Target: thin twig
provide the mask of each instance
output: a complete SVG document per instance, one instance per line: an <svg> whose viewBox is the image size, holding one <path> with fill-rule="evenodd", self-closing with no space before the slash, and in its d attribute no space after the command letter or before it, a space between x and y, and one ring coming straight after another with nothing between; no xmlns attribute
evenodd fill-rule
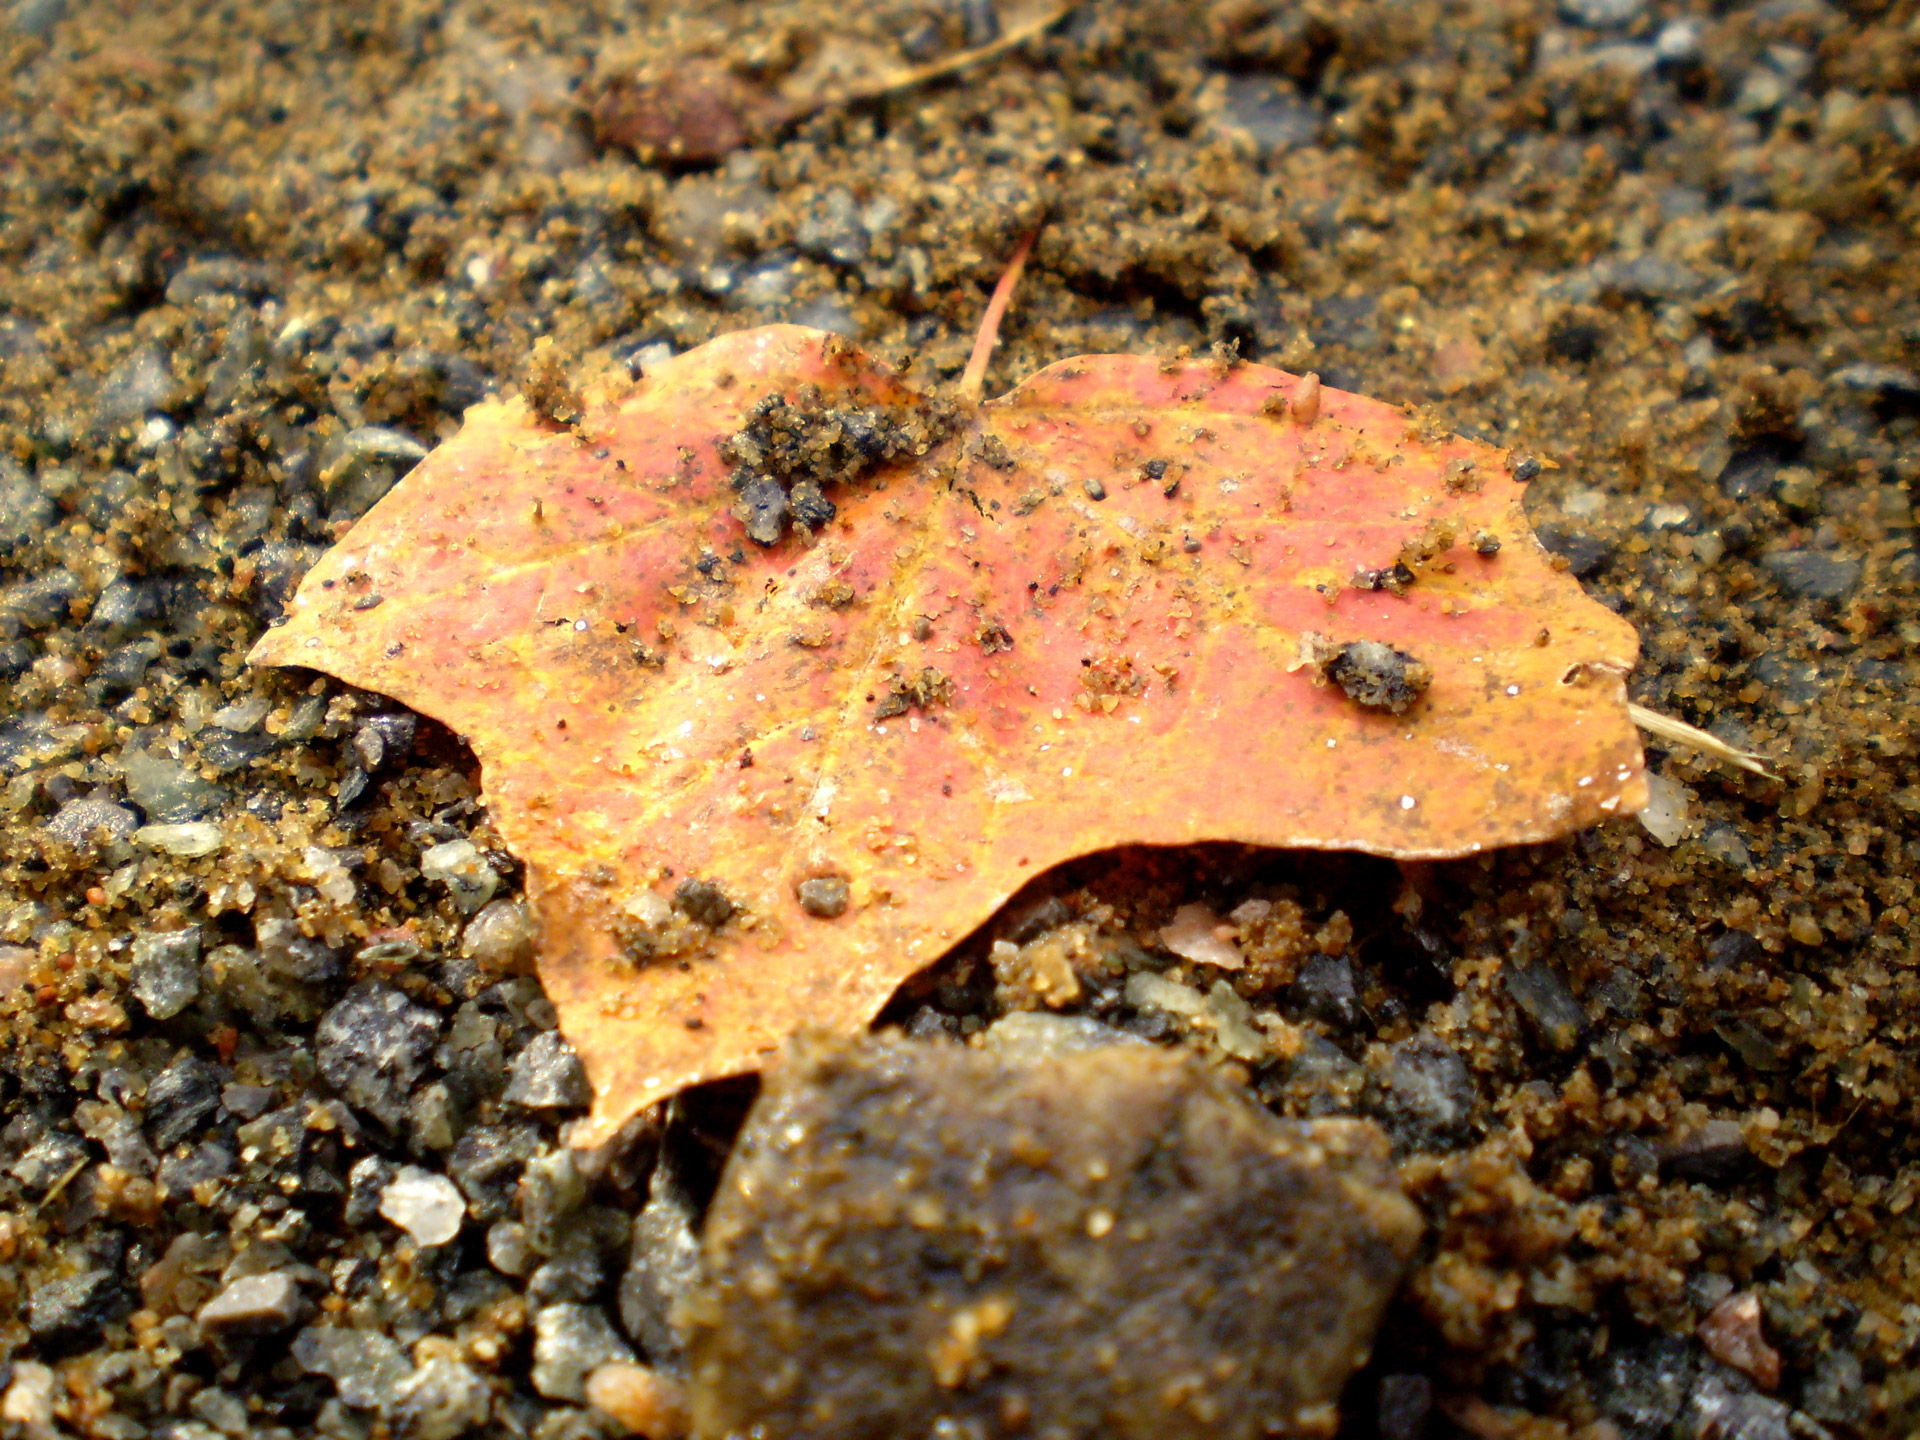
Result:
<svg viewBox="0 0 1920 1440"><path fill-rule="evenodd" d="M1763 756L1731 745L1706 731L1685 722L1630 702L1628 707L1630 719L1640 728L1661 739L1697 752L1768 779L1779 779L1765 767Z"/></svg>
<svg viewBox="0 0 1920 1440"><path fill-rule="evenodd" d="M1022 239L994 290L982 319L971 354L958 384L959 397L970 402L978 402L983 393L987 369L997 339L1000 326L1028 257L1039 233L1037 227Z"/></svg>
<svg viewBox="0 0 1920 1440"><path fill-rule="evenodd" d="M822 103L878 98L918 86L995 58L1037 36L1056 23L1075 7L1076 0L1067 0L1012 28L995 41L901 73L870 90L830 97Z"/></svg>

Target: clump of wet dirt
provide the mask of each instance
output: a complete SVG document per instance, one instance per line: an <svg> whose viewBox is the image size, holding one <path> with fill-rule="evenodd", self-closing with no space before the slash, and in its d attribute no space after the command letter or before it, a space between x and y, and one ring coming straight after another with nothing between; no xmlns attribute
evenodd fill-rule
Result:
<svg viewBox="0 0 1920 1440"><path fill-rule="evenodd" d="M1416 703L1433 681L1431 668L1408 653L1379 641L1363 640L1341 643L1315 631L1301 635L1298 663L1312 670L1321 681L1336 684L1349 699L1364 708L1384 710L1399 716ZM1391 584L1383 582L1383 588L1392 588Z"/></svg>
<svg viewBox="0 0 1920 1440"><path fill-rule="evenodd" d="M778 543L790 523L807 533L834 519L837 509L825 492L830 485L849 484L896 460L922 456L952 433L955 420L946 408L929 401L915 406L869 406L829 403L816 387L807 386L792 399L774 393L754 404L741 428L721 442L721 457L734 467L730 479L740 498L737 508L750 538L765 547Z"/></svg>

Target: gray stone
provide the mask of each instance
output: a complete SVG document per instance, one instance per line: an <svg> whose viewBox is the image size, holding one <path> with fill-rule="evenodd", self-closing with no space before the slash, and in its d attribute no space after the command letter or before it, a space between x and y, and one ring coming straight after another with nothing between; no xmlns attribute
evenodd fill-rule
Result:
<svg viewBox="0 0 1920 1440"><path fill-rule="evenodd" d="M1384 1062L1372 1078L1370 1105L1400 1144L1413 1149L1458 1144L1468 1138L1478 1093L1463 1061L1438 1037L1424 1032L1388 1047Z"/></svg>
<svg viewBox="0 0 1920 1440"><path fill-rule="evenodd" d="M52 522L57 512L56 506L24 472L10 461L0 461L0 557L5 557L37 538Z"/></svg>
<svg viewBox="0 0 1920 1440"><path fill-rule="evenodd" d="M1783 1403L1750 1391L1744 1378L1733 1371L1717 1367L1701 1372L1671 1433L1685 1440L1722 1440L1726 1437L1736 1437L1740 1440L1791 1440L1795 1433L1790 1424L1793 1412Z"/></svg>
<svg viewBox="0 0 1920 1440"><path fill-rule="evenodd" d="M304 1303L294 1276L284 1270L235 1278L201 1308L196 1318L203 1333L211 1335L264 1335L280 1333L294 1325L303 1313Z"/></svg>
<svg viewBox="0 0 1920 1440"><path fill-rule="evenodd" d="M634 1354L597 1307L572 1302L549 1305L535 1313L532 1382L537 1393L550 1399L583 1402L585 1376L599 1365L614 1361L633 1362Z"/></svg>
<svg viewBox="0 0 1920 1440"><path fill-rule="evenodd" d="M795 242L802 251L817 258L848 268L859 267L869 254L869 237L863 223L859 207L851 191L841 185L827 191L795 227Z"/></svg>
<svg viewBox="0 0 1920 1440"><path fill-rule="evenodd" d="M86 1271L33 1287L28 1307L28 1325L35 1340L51 1350L61 1350L98 1340L101 1328L126 1314L131 1308L130 1298L115 1272L103 1268Z"/></svg>
<svg viewBox="0 0 1920 1440"><path fill-rule="evenodd" d="M377 1156L368 1155L357 1160L349 1172L347 1196L343 1209L342 1223L351 1229L368 1224L379 1212L381 1196L397 1171L397 1166Z"/></svg>
<svg viewBox="0 0 1920 1440"><path fill-rule="evenodd" d="M680 1174L680 1167L671 1152L664 1149L649 1181L649 1197L633 1220L629 1265L621 1280L618 1299L621 1324L654 1364L679 1364L683 1357L683 1340L671 1320L676 1307L692 1290L703 1274L697 1231L700 1215Z"/></svg>
<svg viewBox="0 0 1920 1440"><path fill-rule="evenodd" d="M110 1164L128 1173L144 1177L152 1175L158 1162L143 1133L139 1121L117 1103L90 1099L75 1106L75 1120L82 1133L102 1146Z"/></svg>
<svg viewBox="0 0 1920 1440"><path fill-rule="evenodd" d="M196 926L181 930L143 933L134 940L130 966L130 984L134 995L154 1020L166 1020L186 1009L200 995L200 932Z"/></svg>
<svg viewBox="0 0 1920 1440"><path fill-rule="evenodd" d="M1586 1024L1585 1012L1556 968L1546 963L1523 965L1509 962L1503 969L1502 978L1506 989L1519 1008L1530 1032L1543 1048L1562 1053L1569 1052L1578 1045Z"/></svg>
<svg viewBox="0 0 1920 1440"><path fill-rule="evenodd" d="M404 1351L394 1340L376 1331L313 1325L302 1331L290 1346L293 1359L309 1372L324 1375L333 1381L340 1401L353 1409L382 1410L391 1405L398 1387L413 1371Z"/></svg>
<svg viewBox="0 0 1920 1440"><path fill-rule="evenodd" d="M81 1137L64 1131L50 1131L33 1144L6 1172L35 1194L43 1194L93 1153Z"/></svg>
<svg viewBox="0 0 1920 1440"><path fill-rule="evenodd" d="M1646 0L1560 0L1559 11L1562 18L1569 23L1589 28L1614 28L1631 24L1646 9Z"/></svg>
<svg viewBox="0 0 1920 1440"><path fill-rule="evenodd" d="M563 1037L555 1030L536 1035L510 1065L505 1101L529 1108L557 1108L583 1106L591 1101L591 1091L583 1066Z"/></svg>
<svg viewBox="0 0 1920 1440"><path fill-rule="evenodd" d="M1325 121L1318 106L1301 98L1289 87L1262 76L1229 76L1218 123L1231 133L1242 135L1262 154L1271 154L1318 143Z"/></svg>
<svg viewBox="0 0 1920 1440"><path fill-rule="evenodd" d="M1829 376L1829 383L1880 400L1920 401L1920 375L1905 367L1885 364L1863 362L1844 367Z"/></svg>
<svg viewBox="0 0 1920 1440"><path fill-rule="evenodd" d="M136 350L113 367L101 383L95 397L95 410L101 423L110 428L138 420L151 411L164 408L173 391L173 381L164 351L150 346Z"/></svg>
<svg viewBox="0 0 1920 1440"><path fill-rule="evenodd" d="M1849 556L1822 551L1801 549L1772 552L1762 557L1762 563L1786 592L1797 597L1825 600L1840 600L1851 592L1860 578L1862 567L1860 560Z"/></svg>
<svg viewBox="0 0 1920 1440"><path fill-rule="evenodd" d="M1696 1348L1688 1338L1657 1332L1642 1341L1612 1347L1594 1377L1594 1403L1618 1427L1622 1440L1657 1440L1665 1435L1686 1399L1694 1377Z"/></svg>
<svg viewBox="0 0 1920 1440"><path fill-rule="evenodd" d="M443 1355L434 1355L397 1386L390 1411L398 1433L407 1440L452 1440L486 1424L491 1409L491 1391L485 1380L469 1366Z"/></svg>
<svg viewBox="0 0 1920 1440"><path fill-rule="evenodd" d="M405 1119L410 1093L423 1076L441 1025L437 1013L415 1004L396 988L377 982L361 982L321 1018L315 1038L319 1073L349 1104L397 1130Z"/></svg>
<svg viewBox="0 0 1920 1440"><path fill-rule="evenodd" d="M46 830L50 836L78 849L87 849L128 840L139 827L139 817L131 810L102 795L95 795L67 801L47 823Z"/></svg>
<svg viewBox="0 0 1920 1440"><path fill-rule="evenodd" d="M704 1241L709 1277L686 1307L694 1433L806 1434L812 1439L918 1433L937 1414L958 1434L997 1433L1012 1405L1031 1433L1204 1437L1333 1431L1340 1390L1362 1359L1420 1236L1420 1216L1398 1191L1380 1130L1364 1121L1282 1121L1199 1063L1153 1046L1119 1045L1042 1057L866 1037L798 1044L766 1078L708 1214Z"/></svg>
<svg viewBox="0 0 1920 1440"><path fill-rule="evenodd" d="M146 1130L156 1149L167 1151L201 1127L218 1109L221 1091L229 1076L223 1069L193 1055L183 1054L152 1080L147 1093L145 1117Z"/></svg>

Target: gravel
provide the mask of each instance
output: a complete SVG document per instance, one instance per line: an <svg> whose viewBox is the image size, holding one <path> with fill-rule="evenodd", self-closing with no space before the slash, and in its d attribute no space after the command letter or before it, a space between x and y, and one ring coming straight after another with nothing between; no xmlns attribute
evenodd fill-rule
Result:
<svg viewBox="0 0 1920 1440"><path fill-rule="evenodd" d="M1899 8L1737 4L1683 15L1631 0L1566 0L1517 30L1506 7L1093 6L952 82L813 116L707 164L644 166L593 141L576 108L635 59L670 66L688 45L756 78L785 66L728 35L798 34L835 56L894 46L929 64L1015 9L714 2L657 31L586 7L497 7L448 27L403 6L298 24L250 0L209 28L195 6L19 0L0 8L17 162L0 170L0 682L0 1281L17 1300L0 1348L6 1423L154 1440L500 1433L583 1440L604 1422L533 1385L535 1316L569 1305L621 1331L655 1368L597 1366L609 1405L671 1388L680 1345L668 1317L699 1283L694 1244L746 1103L738 1089L683 1098L607 1153L556 1159L586 1089L535 982L525 885L460 736L312 672L251 673L241 659L313 561L484 396L510 393L537 337L579 378L606 362L645 369L742 324L794 319L854 335L932 384L958 375L995 269L1047 200L1047 223L990 369L991 393L1066 355L1224 345L1542 456L1525 502L1554 551L1644 638L1633 698L1767 753L1776 783L1670 751L1657 768L1687 793L1687 826L1665 846L1625 819L1557 846L1398 870L1351 859L1178 850L1040 879L1019 920L932 968L890 1017L929 1045L1023 1032L1196 1047L1286 1120L1372 1116L1391 1132L1429 1236L1345 1405L1353 1428L1410 1437L1464 1423L1580 1428L1603 1416L1625 1435L1908 1433L1920 1425L1912 1218L1915 849L1910 743L1919 616L1920 355L1911 189L1920 151L1909 16ZM1248 900L1303 907L1304 932L1226 981L1151 943L1182 905L1224 916ZM1731 1293L1752 1290L1784 1373L1770 1395L1705 1356L1696 1329ZM465 1205L458 1234L431 1245L380 1213L403 1169ZM994 982L991 938L1070 973L1078 997L1043 1014ZM276 1335L202 1333L205 1307L270 1276L295 1317ZM258 57L259 84L233 86L235 55Z"/></svg>

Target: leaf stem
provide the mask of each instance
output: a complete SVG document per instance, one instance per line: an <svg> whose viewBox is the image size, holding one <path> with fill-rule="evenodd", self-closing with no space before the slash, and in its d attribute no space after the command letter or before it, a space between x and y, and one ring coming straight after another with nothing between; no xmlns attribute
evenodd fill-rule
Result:
<svg viewBox="0 0 1920 1440"><path fill-rule="evenodd" d="M958 384L959 397L970 402L978 402L982 396L988 366L1002 320L1039 232L1038 226L1021 240L996 286L982 319L971 354Z"/></svg>
<svg viewBox="0 0 1920 1440"><path fill-rule="evenodd" d="M1728 764L1769 779L1778 779L1762 764L1763 756L1735 747L1708 732L1687 723L1636 704L1628 703L1629 717L1638 727L1659 738L1704 754Z"/></svg>

